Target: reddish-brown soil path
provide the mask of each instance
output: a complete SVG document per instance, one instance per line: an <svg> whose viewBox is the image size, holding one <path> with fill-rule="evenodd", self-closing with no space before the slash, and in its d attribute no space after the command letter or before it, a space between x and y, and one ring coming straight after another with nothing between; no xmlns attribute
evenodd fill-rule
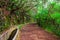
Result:
<svg viewBox="0 0 60 40"><path fill-rule="evenodd" d="M20 40L60 40L60 39L59 39L54 35L45 31L41 28L39 27L35 24L28 24L24 26L20 31L21 31Z"/></svg>

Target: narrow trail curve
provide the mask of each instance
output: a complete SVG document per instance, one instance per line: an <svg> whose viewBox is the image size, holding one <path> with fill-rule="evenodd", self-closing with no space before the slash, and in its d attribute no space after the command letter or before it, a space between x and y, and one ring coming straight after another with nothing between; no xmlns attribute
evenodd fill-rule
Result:
<svg viewBox="0 0 60 40"><path fill-rule="evenodd" d="M35 24L29 24L25 25L20 31L21 33L20 37L20 40L60 40L60 39L59 39L55 36L54 35L49 33L45 31L41 28L40 28Z"/></svg>

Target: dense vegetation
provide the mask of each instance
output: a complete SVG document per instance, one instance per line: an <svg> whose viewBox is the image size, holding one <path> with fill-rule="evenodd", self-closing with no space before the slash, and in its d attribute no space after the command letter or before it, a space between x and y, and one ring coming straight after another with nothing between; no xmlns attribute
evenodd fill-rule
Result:
<svg viewBox="0 0 60 40"><path fill-rule="evenodd" d="M9 28L9 26L14 25L23 24L21 23L31 22L32 19L35 23L36 21L38 25L46 30L50 32L52 32L57 35L60 36L60 2L59 4L60 1L58 0L1 0L0 3L0 31L2 31L7 28Z"/></svg>
<svg viewBox="0 0 60 40"><path fill-rule="evenodd" d="M49 3L47 7L43 6L44 7L38 7L38 11L35 17L39 26L43 27L44 29L50 32L52 32L57 35L60 36L60 3L56 1L51 2L50 5ZM41 10L41 8L42 8L42 9Z"/></svg>
<svg viewBox="0 0 60 40"><path fill-rule="evenodd" d="M32 0L34 1L30 0L0 0L0 31L1 31L7 28L12 25L15 25L27 22L31 21L29 20L32 19L32 12L36 12L33 10L36 10L35 6L37 5L37 1L35 0L36 1ZM35 4L34 5L34 3L35 3Z"/></svg>

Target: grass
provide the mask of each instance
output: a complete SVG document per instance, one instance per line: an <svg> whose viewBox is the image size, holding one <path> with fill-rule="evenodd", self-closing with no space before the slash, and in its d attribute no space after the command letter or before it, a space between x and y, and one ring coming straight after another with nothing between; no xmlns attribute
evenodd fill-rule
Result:
<svg viewBox="0 0 60 40"><path fill-rule="evenodd" d="M20 24L19 26L18 24L18 29L22 29L22 26L25 24Z"/></svg>

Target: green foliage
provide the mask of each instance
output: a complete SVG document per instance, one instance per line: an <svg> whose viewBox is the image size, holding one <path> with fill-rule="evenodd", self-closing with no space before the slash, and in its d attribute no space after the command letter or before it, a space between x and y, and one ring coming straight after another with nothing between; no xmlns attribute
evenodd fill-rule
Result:
<svg viewBox="0 0 60 40"><path fill-rule="evenodd" d="M43 12L41 9L40 13L37 13L35 17L39 23L40 20L39 26L40 25L44 24L48 16L48 11L44 9Z"/></svg>
<svg viewBox="0 0 60 40"><path fill-rule="evenodd" d="M20 24L19 26L18 24L18 29L22 29L22 26L25 24Z"/></svg>
<svg viewBox="0 0 60 40"><path fill-rule="evenodd" d="M54 10L60 11L60 4L58 2L55 6L54 4Z"/></svg>
<svg viewBox="0 0 60 40"><path fill-rule="evenodd" d="M55 23L60 24L60 13L56 13L58 12L51 14L51 18L55 20Z"/></svg>
<svg viewBox="0 0 60 40"><path fill-rule="evenodd" d="M10 26L12 24L20 24L18 23L23 21L24 23L25 19L27 21L31 20L29 19L34 17L34 20L35 18L39 26L43 27L44 29L50 31L48 32L53 32L59 36L60 36L60 3L58 3L54 1L50 3L49 3L45 1L50 1L48 0L10 0L6 1L2 0L4 1L1 0L0 3L0 7L1 7L8 10L10 13L10 14L6 16L7 15L2 15L5 17L5 21L1 20L1 21L0 25L2 22L3 26L0 27L1 30L0 31L4 30L5 29L9 27L7 26ZM22 25L19 25L18 28L21 29L22 27ZM45 4L48 5L47 7L44 6ZM35 12L34 11L37 11L37 13ZM2 18L1 16L0 20ZM47 3L48 4L46 4L46 3ZM35 10L35 9L36 9L37 10ZM6 11L6 10L5 9L5 11ZM4 23L3 24L3 22L4 22Z"/></svg>
<svg viewBox="0 0 60 40"><path fill-rule="evenodd" d="M38 11L36 15L35 16L37 22L39 26L43 27L44 29L50 32L52 32L57 35L60 36L60 11L59 13L60 9L60 4L56 3L57 2L53 2L46 8L38 9Z"/></svg>
<svg viewBox="0 0 60 40"><path fill-rule="evenodd" d="M5 21L4 20L4 24L2 20L1 21L1 22L3 25L0 29L4 29L3 30L7 28L11 25L17 25L21 23L24 23L25 21L29 22L31 17L31 20L33 16L33 12L36 10L33 10L37 8L33 8L38 5L37 0L1 0L0 3L0 8L2 9L3 13L2 15L5 17L3 17ZM6 14L7 14L7 15L6 16ZM2 17L1 16L1 18L2 18Z"/></svg>

